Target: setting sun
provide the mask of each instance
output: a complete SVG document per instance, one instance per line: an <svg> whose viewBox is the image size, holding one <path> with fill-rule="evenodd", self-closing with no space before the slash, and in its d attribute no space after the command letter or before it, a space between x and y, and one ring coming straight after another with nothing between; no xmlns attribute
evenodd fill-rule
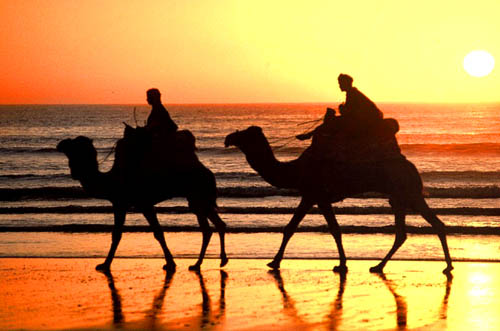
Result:
<svg viewBox="0 0 500 331"><path fill-rule="evenodd" d="M464 68L468 74L477 77L483 77L491 73L494 67L495 63L494 58L491 54L486 51L482 50L476 50L472 51L465 56L463 63Z"/></svg>

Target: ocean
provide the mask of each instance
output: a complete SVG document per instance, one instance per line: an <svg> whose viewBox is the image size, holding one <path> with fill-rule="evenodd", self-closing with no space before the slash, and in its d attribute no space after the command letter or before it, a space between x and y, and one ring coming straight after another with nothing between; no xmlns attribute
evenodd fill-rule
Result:
<svg viewBox="0 0 500 331"><path fill-rule="evenodd" d="M83 135L93 139L102 171L109 171L113 162L113 146L122 135L125 122L133 126L144 125L150 109L145 105L0 105L0 257L105 257L110 242L113 219L109 201L88 198L78 182L71 179L66 157L55 149L60 140ZM416 165L422 177L428 202L448 228L452 258L467 260L500 260L500 104L379 104L385 116L398 119L400 127L397 137L403 154ZM235 148L224 148L224 137L230 133L255 125L261 126L280 161L297 158L310 142L294 139L295 135L306 132L318 125L327 107L337 105L319 104L235 104L165 105L180 129L188 129L195 135L199 159L215 174L219 193L218 203L221 217L228 225L227 251L230 257L253 258L271 258L279 246L282 230L289 220L300 199L296 192L277 189L264 182L247 163L243 154ZM390 247L394 238L393 219L387 199L377 194L368 193L334 204L343 233L348 258L381 258ZM165 229L168 244L176 257L196 257L201 240L195 216L188 211L185 199L172 199L157 205L160 222ZM288 258L335 258L337 254L333 240L327 232L326 223L316 209L301 222L298 233L292 240L286 254ZM406 217L410 238L395 257L402 259L442 259L442 251L437 236L429 233L429 225L417 214ZM161 250L151 234L147 232L147 224L142 215L131 211L127 217L125 234L117 254L123 257L161 257ZM217 239L215 235L208 251L209 258L218 256Z"/></svg>

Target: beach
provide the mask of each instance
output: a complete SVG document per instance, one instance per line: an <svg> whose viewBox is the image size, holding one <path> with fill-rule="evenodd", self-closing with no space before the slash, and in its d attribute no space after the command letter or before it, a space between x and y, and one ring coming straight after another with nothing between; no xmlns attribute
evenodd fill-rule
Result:
<svg viewBox="0 0 500 331"><path fill-rule="evenodd" d="M345 278L331 271L334 260L283 260L281 272L272 272L266 267L267 259L234 259L221 271L216 258L206 260L200 273L188 271L187 267L193 263L194 259L177 259L177 272L168 274L162 270L163 261L159 259L120 258L115 260L110 273L97 272L94 268L101 259L83 258L1 258L0 263L0 329L49 330L84 330L143 329L176 330L208 329L221 330L308 330L415 330L498 330L500 323L498 313L500 306L500 263L456 262L452 279L440 273L445 265L439 261L390 261L383 275L369 273L368 269L375 261L348 261L349 271Z"/></svg>

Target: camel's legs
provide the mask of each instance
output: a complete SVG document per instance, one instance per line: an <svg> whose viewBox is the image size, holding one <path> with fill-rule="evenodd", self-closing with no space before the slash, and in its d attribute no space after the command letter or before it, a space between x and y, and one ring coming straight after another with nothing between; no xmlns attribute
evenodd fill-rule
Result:
<svg viewBox="0 0 500 331"><path fill-rule="evenodd" d="M163 230L162 230L158 220L157 215L154 209L154 205L150 207L142 208L143 214L146 219L150 225L154 234L155 239L159 242L163 251L166 263L163 268L165 270L173 271L176 267L173 257L167 246L165 239Z"/></svg>
<svg viewBox="0 0 500 331"><path fill-rule="evenodd" d="M221 258L220 266L222 267L226 265L228 261L228 260L225 249L225 239L226 225L224 221L219 217L218 213L214 210L210 212L209 211L208 217L210 220L214 225L219 234L220 240L220 260Z"/></svg>
<svg viewBox="0 0 500 331"><path fill-rule="evenodd" d="M392 247L388 253L382 260L379 264L371 268L369 272L382 273L384 268L386 264L407 239L406 229L405 225L406 209L404 205L400 203L393 200L389 200L395 215L395 239L394 243Z"/></svg>
<svg viewBox="0 0 500 331"><path fill-rule="evenodd" d="M318 206L327 222L330 231L335 240L339 254L339 258L340 264L339 266L335 266L333 270L336 272L344 273L347 272L346 259L345 253L343 248L341 234L341 230L334 213L330 203L319 203Z"/></svg>
<svg viewBox="0 0 500 331"><path fill-rule="evenodd" d="M98 265L95 269L104 271L109 270L115 254L117 248L122 236L124 222L125 222L126 213L126 209L113 206L114 216L114 226L112 232L112 241L110 249L104 263Z"/></svg>
<svg viewBox="0 0 500 331"><path fill-rule="evenodd" d="M299 205L295 211L293 216L289 223L285 226L284 231L282 242L280 247L272 262L267 264L270 268L275 269L280 269L280 263L284 255L285 249L288 242L296 230L299 224L314 204L310 201L302 198Z"/></svg>
<svg viewBox="0 0 500 331"><path fill-rule="evenodd" d="M443 273L448 274L453 270L452 261L450 255L446 237L445 228L444 224L429 207L423 197L416 199L414 206L415 210L419 212L428 223L430 223L437 233L441 243L443 249L446 262L447 266L443 271Z"/></svg>
<svg viewBox="0 0 500 331"><path fill-rule="evenodd" d="M199 256L198 261L193 265L189 267L189 270L199 271L205 255L210 239L212 235L212 230L209 225L207 218L204 214L197 214L197 218L201 229L202 231L203 238L202 245Z"/></svg>

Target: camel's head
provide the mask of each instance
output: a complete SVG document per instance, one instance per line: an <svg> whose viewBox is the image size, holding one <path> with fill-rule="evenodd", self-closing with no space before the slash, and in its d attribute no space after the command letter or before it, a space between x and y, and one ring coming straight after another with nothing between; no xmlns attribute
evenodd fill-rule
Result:
<svg viewBox="0 0 500 331"><path fill-rule="evenodd" d="M59 142L57 146L57 150L65 154L68 158L72 178L78 180L90 172L97 171L98 167L97 158L97 152L93 144L91 139L83 136L72 139L66 139Z"/></svg>
<svg viewBox="0 0 500 331"><path fill-rule="evenodd" d="M265 138L261 128L257 126L251 126L246 129L242 131L236 131L226 136L225 141L225 147L234 146L239 148L243 148L247 147L251 145L256 145L256 143L262 140L265 140Z"/></svg>

